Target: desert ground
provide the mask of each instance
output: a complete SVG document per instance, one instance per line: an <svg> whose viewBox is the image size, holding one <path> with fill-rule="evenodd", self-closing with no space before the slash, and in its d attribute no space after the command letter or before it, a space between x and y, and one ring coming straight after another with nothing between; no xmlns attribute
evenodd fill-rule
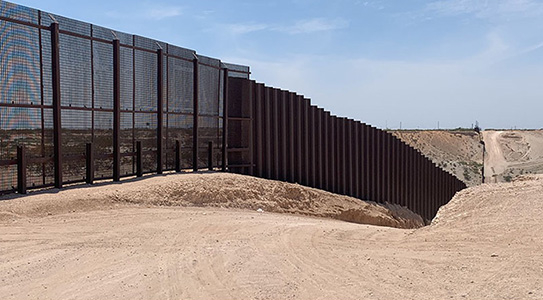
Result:
<svg viewBox="0 0 543 300"><path fill-rule="evenodd" d="M50 191L0 202L0 299L539 299L543 298L543 200L543 177L522 177L511 183L486 184L461 191L441 210L430 226L409 229L352 223L363 222L400 227L417 227L416 219L400 208L382 206L295 185L231 174L204 173L158 176L118 184Z"/></svg>

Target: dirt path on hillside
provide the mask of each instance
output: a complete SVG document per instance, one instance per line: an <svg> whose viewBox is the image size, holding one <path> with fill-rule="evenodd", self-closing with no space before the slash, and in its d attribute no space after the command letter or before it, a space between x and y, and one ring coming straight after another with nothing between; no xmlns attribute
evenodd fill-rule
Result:
<svg viewBox="0 0 543 300"><path fill-rule="evenodd" d="M539 174L543 173L543 131L538 130L498 131L487 131L483 131L487 151L487 155L485 159L485 179L489 182L498 182L509 181L520 175L529 174Z"/></svg>
<svg viewBox="0 0 543 300"><path fill-rule="evenodd" d="M543 200L543 180L535 179L508 184L484 185L462 191L440 212L434 224L419 230L390 228L356 224L328 219L234 209L142 206L108 206L101 210L81 210L71 207L74 212L7 218L0 222L0 299L539 299L543 298ZM25 201L22 205L32 207L33 202Z"/></svg>
<svg viewBox="0 0 543 300"><path fill-rule="evenodd" d="M503 154L499 140L500 135L504 132L500 131L483 131L483 135L485 144L485 148L486 152L484 165L485 163L485 182L495 182L495 176L502 174L505 170L508 164Z"/></svg>

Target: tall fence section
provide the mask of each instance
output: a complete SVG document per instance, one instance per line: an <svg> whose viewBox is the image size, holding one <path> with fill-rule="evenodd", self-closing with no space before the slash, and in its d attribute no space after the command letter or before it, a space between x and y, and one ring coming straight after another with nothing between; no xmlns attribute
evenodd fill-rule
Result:
<svg viewBox="0 0 543 300"><path fill-rule="evenodd" d="M0 1L0 194L17 191L24 194L27 188L60 187L66 184L106 179L117 181L122 177L184 169L217 168L233 172L297 183L363 199L404 205L428 219L459 190L466 186L455 177L438 168L421 154L386 132L356 121L334 116L320 108L311 105L309 100L290 92L267 87L249 80L249 67L221 62L217 59L199 55L194 51L135 35L120 32L7 2Z"/></svg>
<svg viewBox="0 0 543 300"><path fill-rule="evenodd" d="M249 77L249 67L223 63L219 60L199 55L193 51L135 35L131 35L2 1L0 7L0 192L50 186L60 187L64 184L102 179L119 180L120 177L167 170L208 167L210 151L212 166L223 166L224 91L226 76ZM23 170L18 170L17 146L24 146L19 155L25 157ZM26 171L26 180L17 179L18 171Z"/></svg>
<svg viewBox="0 0 543 300"><path fill-rule="evenodd" d="M406 206L426 219L432 219L439 207L447 203L457 191L466 188L465 184L449 173L439 168L429 159L391 134L358 121L335 116L321 108L311 105L310 100L291 92L265 86L247 79L230 78L228 84L228 159L229 169L233 172L271 179L292 182L366 200L372 200L379 203L390 203Z"/></svg>

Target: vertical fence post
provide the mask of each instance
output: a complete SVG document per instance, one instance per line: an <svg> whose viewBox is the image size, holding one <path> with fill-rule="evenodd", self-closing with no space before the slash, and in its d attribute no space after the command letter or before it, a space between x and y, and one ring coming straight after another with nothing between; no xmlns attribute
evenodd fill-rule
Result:
<svg viewBox="0 0 543 300"><path fill-rule="evenodd" d="M329 160L330 168L329 173L330 171L330 179L331 191L335 193L339 192L338 191L337 178L337 159L338 155L336 149L337 143L337 139L338 135L336 130L337 122L337 116L330 116L329 132L329 136L330 148L329 154L330 158Z"/></svg>
<svg viewBox="0 0 543 300"><path fill-rule="evenodd" d="M352 160L354 172L354 181L353 179L354 192L353 196L360 199L360 172L361 170L359 166L360 164L360 149L359 145L360 139L360 122L356 121L353 121L353 144L353 149Z"/></svg>
<svg viewBox="0 0 543 300"><path fill-rule="evenodd" d="M329 135L330 113L325 110L323 117L323 126L324 130L323 135L323 140L324 154L323 152L324 160L324 187L326 191L331 191L330 176L330 156L329 158L330 140Z"/></svg>
<svg viewBox="0 0 543 300"><path fill-rule="evenodd" d="M26 194L27 192L27 163L26 150L24 145L20 145L22 146L17 146L17 190L19 194Z"/></svg>
<svg viewBox="0 0 543 300"><path fill-rule="evenodd" d="M199 140L198 136L199 116L199 65L198 58L194 54L195 58L193 60L193 156L192 161L193 167L193 171L197 172L199 168L198 163Z"/></svg>
<svg viewBox="0 0 543 300"><path fill-rule="evenodd" d="M316 106L310 106L309 109L309 129L308 127L310 142L309 140L310 145L309 148L310 152L308 153L310 156L310 187L318 187L318 173L316 161L317 155L318 154L317 149L316 129L317 131Z"/></svg>
<svg viewBox="0 0 543 300"><path fill-rule="evenodd" d="M351 196L355 196L355 191L353 183L354 181L354 170L353 166L354 160L353 154L354 152L353 148L354 144L353 133L353 128L354 120L348 119L346 121L346 127L347 125L346 131L347 141L346 139L347 145L346 143L347 149L346 147L347 152L346 157L347 157L346 161L347 183L348 188L347 191L347 195Z"/></svg>
<svg viewBox="0 0 543 300"><path fill-rule="evenodd" d="M162 175L163 171L163 155L164 135L163 131L164 125L164 101L163 97L164 93L163 88L164 87L163 80L164 82L163 73L164 69L163 62L163 49L159 48L157 51L157 162L157 173Z"/></svg>
<svg viewBox="0 0 543 300"><path fill-rule="evenodd" d="M223 68L223 77L224 75L223 83L224 81L223 88L223 131L222 140L223 138L222 145L222 170L224 173L227 169L227 157L228 135L228 86L229 72L228 68ZM254 123L254 118L253 121Z"/></svg>
<svg viewBox="0 0 543 300"><path fill-rule="evenodd" d="M175 143L175 171L177 172L181 172L181 144L179 140L176 140Z"/></svg>
<svg viewBox="0 0 543 300"><path fill-rule="evenodd" d="M254 91L256 87L256 83L253 81L249 81L248 89L244 97L246 97L246 102L249 107L248 108L249 115L247 116L250 121L248 128L249 128L249 142L248 140L249 146L249 155L250 165L248 169L248 175L254 175L254 165L255 161L254 156L255 156L254 143L254 117L255 119L254 113L253 104L255 100Z"/></svg>
<svg viewBox="0 0 543 300"><path fill-rule="evenodd" d="M137 177L142 177L143 173L143 168L142 149L142 145L141 141L137 141L136 144L136 173Z"/></svg>
<svg viewBox="0 0 543 300"><path fill-rule="evenodd" d="M59 24L55 22L50 25L51 36L52 80L52 94L53 116L53 132L54 154L54 183L56 188L62 188L63 181L62 174L62 149L61 102L60 70Z"/></svg>
<svg viewBox="0 0 543 300"><path fill-rule="evenodd" d="M270 98L271 96L271 88L267 87L263 87L263 124L264 158L264 178L271 179L273 178L273 174L272 167L273 169L272 156L272 152L273 150L272 145L273 141L272 137L271 120L272 117L271 108L272 107Z"/></svg>
<svg viewBox="0 0 543 300"><path fill-rule="evenodd" d="M256 166L255 171L257 177L263 177L264 157L264 150L263 146L264 142L263 140L264 136L263 125L263 99L262 97L264 88L263 84L256 84L254 92L255 112L253 119L254 124L255 128L255 139L256 137L255 146Z"/></svg>
<svg viewBox="0 0 543 300"><path fill-rule="evenodd" d="M86 146L86 183L89 184L93 184L94 180L95 167L94 160L94 150L93 143L87 143Z"/></svg>
<svg viewBox="0 0 543 300"><path fill-rule="evenodd" d="M296 151L295 144L295 119L294 104L295 106L294 97L294 93L286 92L285 96L287 101L288 121L288 128L287 132L288 136L288 148L287 146L289 159L288 172L288 182L295 182L296 175L295 174L296 167L295 162L295 155Z"/></svg>
<svg viewBox="0 0 543 300"><path fill-rule="evenodd" d="M343 149L342 120L341 116L335 119L335 142L336 140L335 148L336 160L335 158L336 188L336 193L343 194L343 179L342 181L343 175L343 166L342 162L343 154L342 147Z"/></svg>
<svg viewBox="0 0 543 300"><path fill-rule="evenodd" d="M208 170L213 170L213 143L214 142L210 141L208 143Z"/></svg>
<svg viewBox="0 0 543 300"><path fill-rule="evenodd" d="M281 162L283 158L280 151L280 146L279 115L279 107L278 90L274 88L269 90L271 91L270 99L272 111L271 117L272 133L272 151L273 155L272 162L273 168L272 178L276 180L282 180L281 175L281 169L280 171Z"/></svg>
<svg viewBox="0 0 543 300"><path fill-rule="evenodd" d="M281 156L281 165L280 169L281 175L281 180L288 181L288 162L289 158L288 147L288 131L287 102L286 93L280 90L278 92L280 112L279 114L280 120L280 140L281 150L280 148Z"/></svg>
<svg viewBox="0 0 543 300"><path fill-rule="evenodd" d="M120 94L120 72L121 74L120 65L120 40L116 38L113 42L113 101L114 99L113 108L114 109L113 116L113 181L120 181L120 166L121 162L120 151L120 132L121 128L120 121L121 99Z"/></svg>

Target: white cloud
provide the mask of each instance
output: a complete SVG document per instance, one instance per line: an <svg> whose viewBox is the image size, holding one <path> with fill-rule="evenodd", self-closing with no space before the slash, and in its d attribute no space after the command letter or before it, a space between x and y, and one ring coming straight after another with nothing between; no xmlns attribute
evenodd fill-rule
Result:
<svg viewBox="0 0 543 300"><path fill-rule="evenodd" d="M426 5L424 14L427 15L452 15L450 16L469 14L481 18L494 18L529 17L535 17L543 15L543 3L532 0L438 0L430 3Z"/></svg>
<svg viewBox="0 0 543 300"><path fill-rule="evenodd" d="M258 31L261 31L269 28L269 26L265 24L259 24L253 23L251 24L230 24L226 26L227 30L231 33L235 35L240 35Z"/></svg>
<svg viewBox="0 0 543 300"><path fill-rule="evenodd" d="M275 30L285 32L291 34L300 34L320 32L329 31L347 28L349 24L346 20L340 19L331 19L319 18L310 19L299 21L292 25L283 27L276 27Z"/></svg>
<svg viewBox="0 0 543 300"><path fill-rule="evenodd" d="M293 35L302 34L306 34L331 31L343 29L349 27L349 22L343 19L312 18L314 19L302 20L290 25L282 25L258 23L234 24L223 25L221 26L227 29L231 34L238 35L267 30L267 31L280 32Z"/></svg>
<svg viewBox="0 0 543 300"><path fill-rule="evenodd" d="M143 19L159 21L165 19L175 17L182 15L183 11L181 7L177 6L171 6L167 5L155 4L139 3L127 9L127 11L107 11L106 16L116 19L127 20L139 20Z"/></svg>
<svg viewBox="0 0 543 300"><path fill-rule="evenodd" d="M147 17L151 19L157 20L161 20L166 18L175 17L181 15L181 9L178 7L158 7L160 8L156 8L150 9L147 13Z"/></svg>

